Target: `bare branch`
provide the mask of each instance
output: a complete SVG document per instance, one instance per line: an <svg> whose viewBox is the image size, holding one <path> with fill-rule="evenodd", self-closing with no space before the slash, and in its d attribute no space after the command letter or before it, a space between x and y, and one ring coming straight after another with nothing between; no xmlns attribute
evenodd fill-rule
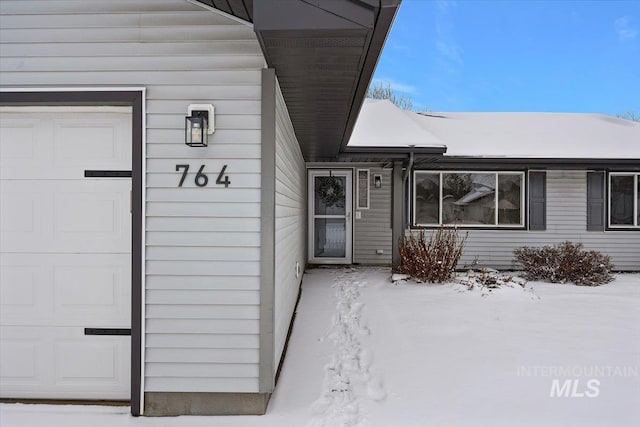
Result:
<svg viewBox="0 0 640 427"><path fill-rule="evenodd" d="M616 117L636 122L640 122L640 113L638 113L634 111L628 111L626 112L617 114Z"/></svg>
<svg viewBox="0 0 640 427"><path fill-rule="evenodd" d="M407 110L413 110L413 99L408 96L400 94L393 90L390 83L376 82L371 85L367 91L366 97L376 99L388 99L398 107Z"/></svg>

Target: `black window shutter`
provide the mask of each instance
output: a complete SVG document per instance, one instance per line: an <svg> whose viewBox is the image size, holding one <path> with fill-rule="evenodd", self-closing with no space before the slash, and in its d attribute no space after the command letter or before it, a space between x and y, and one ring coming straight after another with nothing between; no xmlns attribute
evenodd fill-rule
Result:
<svg viewBox="0 0 640 427"><path fill-rule="evenodd" d="M605 227L605 172L587 172L587 230L592 231L604 231Z"/></svg>
<svg viewBox="0 0 640 427"><path fill-rule="evenodd" d="M529 172L529 230L546 230L546 172L536 172Z"/></svg>

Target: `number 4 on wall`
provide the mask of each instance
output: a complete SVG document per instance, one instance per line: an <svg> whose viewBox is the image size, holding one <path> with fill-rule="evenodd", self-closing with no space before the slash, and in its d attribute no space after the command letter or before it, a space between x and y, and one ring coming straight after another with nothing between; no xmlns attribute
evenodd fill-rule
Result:
<svg viewBox="0 0 640 427"><path fill-rule="evenodd" d="M216 180L216 184L221 185L225 184L225 188L227 188L230 184L231 183L227 175L224 175L224 174L228 165L224 165L218 176ZM223 181L223 176L224 176L224 180Z"/></svg>
<svg viewBox="0 0 640 427"><path fill-rule="evenodd" d="M199 187L206 187L209 181L208 176L204 172L205 165L201 165L196 174L194 181L195 185ZM216 180L217 185L224 185L226 189L231 183L228 177L225 173L227 166L228 165L224 165L218 176ZM191 165L187 164L177 164L175 169L178 173L182 168L182 174L179 182L177 187L182 187L187 176L188 171Z"/></svg>

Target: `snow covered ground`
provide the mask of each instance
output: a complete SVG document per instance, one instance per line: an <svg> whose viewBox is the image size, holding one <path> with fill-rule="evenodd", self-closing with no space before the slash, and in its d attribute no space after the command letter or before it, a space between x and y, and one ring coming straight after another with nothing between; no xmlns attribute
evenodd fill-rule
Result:
<svg viewBox="0 0 640 427"><path fill-rule="evenodd" d="M174 427L294 427L529 426L640 426L640 274L620 274L612 284L593 288L532 282L524 291L515 287L485 292L465 290L461 285L390 284L388 269L313 269L306 273L298 313L281 377L267 414L260 417L212 417L132 418L125 407L65 406L4 404L0 406L0 426L95 427L133 426Z"/></svg>

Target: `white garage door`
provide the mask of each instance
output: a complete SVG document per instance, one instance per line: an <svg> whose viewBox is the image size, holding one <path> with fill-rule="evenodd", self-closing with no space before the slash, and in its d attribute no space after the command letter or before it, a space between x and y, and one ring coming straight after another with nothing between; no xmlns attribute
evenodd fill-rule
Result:
<svg viewBox="0 0 640 427"><path fill-rule="evenodd" d="M85 170L131 170L131 112L129 108L89 107L4 107L0 112L0 380L0 398L93 399L129 400L130 396L130 336L86 335L85 328L130 328L130 255L131 249L130 178L84 178Z"/></svg>

